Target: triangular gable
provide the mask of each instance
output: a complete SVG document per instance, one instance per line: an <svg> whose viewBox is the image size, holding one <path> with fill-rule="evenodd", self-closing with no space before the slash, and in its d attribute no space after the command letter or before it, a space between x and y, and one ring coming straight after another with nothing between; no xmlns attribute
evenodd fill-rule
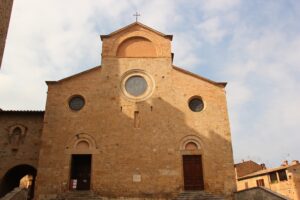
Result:
<svg viewBox="0 0 300 200"><path fill-rule="evenodd" d="M189 75L202 80L206 82L210 83L219 87L225 88L227 84L227 82L216 82L201 76L188 71L173 65L173 69L174 69L185 74Z"/></svg>
<svg viewBox="0 0 300 200"><path fill-rule="evenodd" d="M144 28L161 36L170 40L171 42L173 37L172 35L166 35L160 32L145 25L139 22L135 22L133 23L128 25L111 33L107 35L100 35L101 40L103 40L103 38L108 38L112 36L125 30L135 26L139 26Z"/></svg>

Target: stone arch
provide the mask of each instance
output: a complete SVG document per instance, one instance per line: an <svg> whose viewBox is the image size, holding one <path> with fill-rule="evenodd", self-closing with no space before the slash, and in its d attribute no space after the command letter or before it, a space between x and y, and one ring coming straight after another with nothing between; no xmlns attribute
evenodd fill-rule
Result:
<svg viewBox="0 0 300 200"><path fill-rule="evenodd" d="M203 154L203 144L201 140L198 136L192 135L188 135L181 139L180 146L180 150L182 153L183 154L187 153L188 154Z"/></svg>
<svg viewBox="0 0 300 200"><path fill-rule="evenodd" d="M72 136L67 143L66 149L66 153L69 154L98 154L99 152L98 147L94 138L91 136L87 134L83 133L79 133Z"/></svg>
<svg viewBox="0 0 300 200"><path fill-rule="evenodd" d="M136 37L132 37L128 38L121 42L117 49L116 57L156 57L157 55L155 46L152 41L144 37L138 36L134 36Z"/></svg>
<svg viewBox="0 0 300 200"><path fill-rule="evenodd" d="M26 164L21 164L13 167L8 170L2 178L1 180L0 187L0 197L1 197L13 190L14 188L19 187L29 189L29 199L32 199L34 195L34 189L35 179L37 172L36 168L30 165ZM30 181L26 183L23 183L27 181Z"/></svg>

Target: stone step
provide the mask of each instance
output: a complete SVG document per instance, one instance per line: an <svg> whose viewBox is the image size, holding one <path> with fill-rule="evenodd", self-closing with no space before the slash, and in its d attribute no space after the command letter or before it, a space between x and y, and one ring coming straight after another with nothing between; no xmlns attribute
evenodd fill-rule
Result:
<svg viewBox="0 0 300 200"><path fill-rule="evenodd" d="M102 200L102 198L91 191L69 191L71 192L67 192L61 195L57 198L55 199L58 200Z"/></svg>
<svg viewBox="0 0 300 200"><path fill-rule="evenodd" d="M210 194L206 192L202 191L185 191L181 193L173 200L224 200L224 198Z"/></svg>

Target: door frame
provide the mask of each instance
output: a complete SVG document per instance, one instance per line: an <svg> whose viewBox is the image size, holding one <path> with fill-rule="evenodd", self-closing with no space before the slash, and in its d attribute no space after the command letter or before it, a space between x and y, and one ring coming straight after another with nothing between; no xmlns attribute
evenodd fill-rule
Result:
<svg viewBox="0 0 300 200"><path fill-rule="evenodd" d="M204 179L205 180L204 176L203 157L201 154L183 154L181 155L182 163L182 176L183 180L182 178L183 184L183 190L189 190L184 188L186 187L185 182L184 166L184 161L183 157L186 156L198 156L200 157L200 161L202 173L202 181L203 185L201 189L198 189L194 190L190 189L190 190L195 191L204 191L205 189L205 183Z"/></svg>
<svg viewBox="0 0 300 200"><path fill-rule="evenodd" d="M198 136L194 135L188 135L184 137L183 137L180 142L180 150L181 176L181 187L183 192L184 190L184 177L183 160L183 156L186 155L199 155L201 156L202 164L202 168L203 186L204 189L202 190L206 190L207 186L206 181L206 173L205 150L204 152L205 147L204 143L202 141ZM189 142L190 144L190 142L194 143L196 146L196 148L192 150L188 150L186 147Z"/></svg>
<svg viewBox="0 0 300 200"><path fill-rule="evenodd" d="M92 190L92 187L93 183L92 185L93 180L92 182L93 172L93 156L94 158L93 154L88 153L84 154L79 154L73 153L75 154L70 154L69 166L69 170L68 185L67 183L68 189L69 191L74 189L71 189L71 185L72 171L72 160L74 159L72 159L74 155L89 155L91 156L90 171L90 180L89 189L85 191L87 191ZM78 189L75 190L78 191Z"/></svg>

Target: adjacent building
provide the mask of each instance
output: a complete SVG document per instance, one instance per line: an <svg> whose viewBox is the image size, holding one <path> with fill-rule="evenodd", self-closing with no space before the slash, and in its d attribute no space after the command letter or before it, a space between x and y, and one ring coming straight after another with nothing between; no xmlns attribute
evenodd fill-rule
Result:
<svg viewBox="0 0 300 200"><path fill-rule="evenodd" d="M259 187L264 187L287 197L294 200L300 200L300 165L298 161L293 161L290 165L286 160L280 167L274 168L267 168L263 165L260 165L252 161L244 161L246 162L239 163L235 165L237 184L237 191L245 190L250 188Z"/></svg>

